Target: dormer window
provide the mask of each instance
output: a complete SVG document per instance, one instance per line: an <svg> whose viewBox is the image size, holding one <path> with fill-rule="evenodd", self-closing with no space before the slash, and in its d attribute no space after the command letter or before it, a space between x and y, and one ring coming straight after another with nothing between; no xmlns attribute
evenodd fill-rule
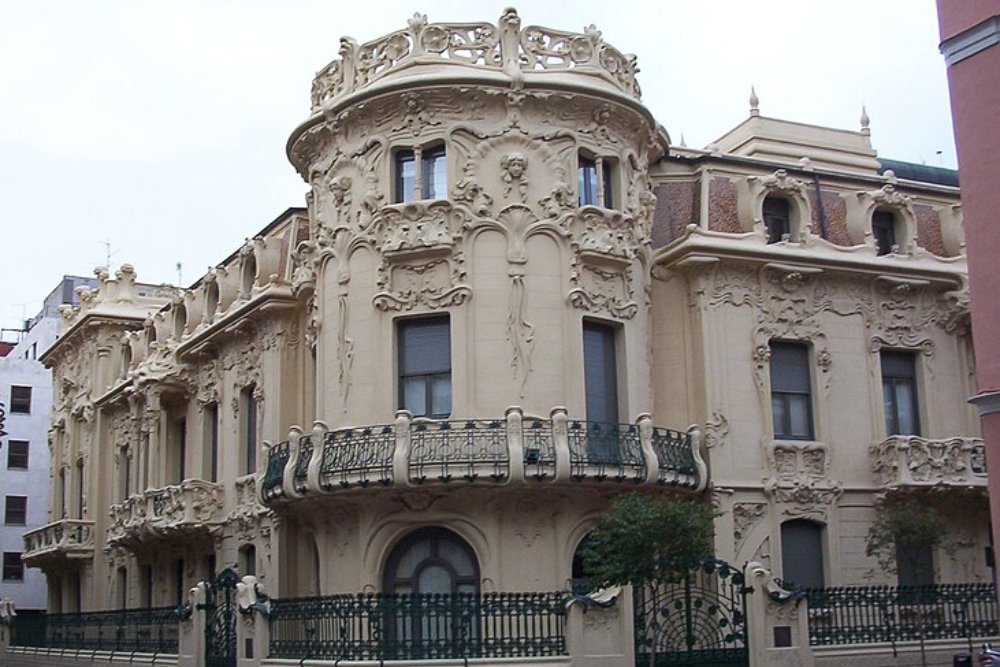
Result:
<svg viewBox="0 0 1000 667"><path fill-rule="evenodd" d="M782 197L769 196L764 199L762 210L762 214L765 230L767 244L778 243L787 237L791 238L791 227L789 201Z"/></svg>
<svg viewBox="0 0 1000 667"><path fill-rule="evenodd" d="M444 143L429 147L397 150L394 155L394 203L403 203L423 199L443 199L447 197L447 184L446 151ZM420 169L416 169L419 163Z"/></svg>
<svg viewBox="0 0 1000 667"><path fill-rule="evenodd" d="M891 254L897 245L896 222L896 215L891 211L881 209L875 211L872 216L872 232L878 256Z"/></svg>
<svg viewBox="0 0 1000 667"><path fill-rule="evenodd" d="M613 209L612 161L600 156L590 157L580 153L578 160L578 200L580 206L590 205Z"/></svg>

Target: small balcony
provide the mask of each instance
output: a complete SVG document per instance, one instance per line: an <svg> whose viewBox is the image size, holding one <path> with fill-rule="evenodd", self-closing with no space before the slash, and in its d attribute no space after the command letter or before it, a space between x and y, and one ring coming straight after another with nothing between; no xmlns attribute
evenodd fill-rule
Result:
<svg viewBox="0 0 1000 667"><path fill-rule="evenodd" d="M60 564L64 565L74 561L92 558L94 548L93 521L61 519L24 534L24 552L21 558L27 566L44 568Z"/></svg>
<svg viewBox="0 0 1000 667"><path fill-rule="evenodd" d="M154 489L148 489L142 493L131 496L125 502L111 506L109 513L111 521L108 531L108 543L128 548L161 540L174 541L208 538L220 530L224 518L223 514L224 500L222 485L197 479L187 479L180 484Z"/></svg>
<svg viewBox="0 0 1000 667"><path fill-rule="evenodd" d="M696 427L684 432L653 426L650 416L642 414L634 425L571 420L563 408L554 409L549 418L526 416L515 406L503 418L442 421L412 418L409 413L401 410L391 424L331 430L325 423L317 422L309 434L293 427L287 441L269 446L266 464L259 487L264 504L311 495L340 493L372 487L444 485L493 485L561 483L656 484L694 491L703 490L707 484L707 469L699 451L700 435Z"/></svg>
<svg viewBox="0 0 1000 667"><path fill-rule="evenodd" d="M873 472L878 476L880 485L887 490L926 489L970 489L986 491L987 481L984 444L982 439L970 437L956 437L940 439L930 439L917 436L900 436L896 435L872 445L870 451Z"/></svg>

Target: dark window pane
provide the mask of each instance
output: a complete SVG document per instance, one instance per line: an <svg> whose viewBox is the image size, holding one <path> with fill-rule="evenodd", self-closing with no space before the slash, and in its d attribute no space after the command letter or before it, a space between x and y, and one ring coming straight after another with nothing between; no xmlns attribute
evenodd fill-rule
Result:
<svg viewBox="0 0 1000 667"><path fill-rule="evenodd" d="M433 148L425 149L422 153L422 198L427 199L442 199L447 198L446 148L442 145Z"/></svg>
<svg viewBox="0 0 1000 667"><path fill-rule="evenodd" d="M6 496L5 501L5 524L10 525L26 525L27 503L27 497L21 496Z"/></svg>
<svg viewBox="0 0 1000 667"><path fill-rule="evenodd" d="M612 326L590 322L584 322L583 327L585 391L587 421L619 423L619 412L617 392L617 365L615 343L615 331Z"/></svg>
<svg viewBox="0 0 1000 667"><path fill-rule="evenodd" d="M781 525L782 579L799 587L810 588L820 588L824 586L824 568L822 526L813 522L804 520L790 520Z"/></svg>
<svg viewBox="0 0 1000 667"><path fill-rule="evenodd" d="M772 343L770 363L772 390L791 392L810 392L810 380L808 364L808 351L806 346L793 343Z"/></svg>
<svg viewBox="0 0 1000 667"><path fill-rule="evenodd" d="M604 208L613 208L614 201L613 196L612 165L610 160L605 159L602 163L602 171L604 202Z"/></svg>
<svg viewBox="0 0 1000 667"><path fill-rule="evenodd" d="M416 173L414 157L414 152L411 150L400 150L395 153L394 170L395 168L395 183L394 202L399 203L411 201L415 200L415 177Z"/></svg>
<svg viewBox="0 0 1000 667"><path fill-rule="evenodd" d="M808 348L804 345L794 343L772 342L770 348L771 397L774 435L779 438L808 439L813 438L813 426L811 410L811 387Z"/></svg>
<svg viewBox="0 0 1000 667"><path fill-rule="evenodd" d="M400 321L398 328L399 399L401 408L410 411L413 415L440 418L448 416L451 411L451 373L450 320L444 316L426 319Z"/></svg>
<svg viewBox="0 0 1000 667"><path fill-rule="evenodd" d="M595 160L580 155L578 163L578 193L579 205L597 205L597 170Z"/></svg>
<svg viewBox="0 0 1000 667"><path fill-rule="evenodd" d="M881 357L883 396L886 429L887 435L919 435L919 421L915 358L912 353L891 351L882 351Z"/></svg>
<svg viewBox="0 0 1000 667"><path fill-rule="evenodd" d="M766 197L763 203L763 208L762 212L764 221L768 244L776 243L782 240L785 235L790 235L790 227L789 204L788 200L780 197Z"/></svg>
<svg viewBox="0 0 1000 667"><path fill-rule="evenodd" d="M3 560L2 581L23 581L24 577L24 568L21 559L21 552L3 552Z"/></svg>
<svg viewBox="0 0 1000 667"><path fill-rule="evenodd" d="M8 444L8 448L7 465L8 469L27 469L29 461L29 445L28 441L10 440Z"/></svg>
<svg viewBox="0 0 1000 667"><path fill-rule="evenodd" d="M895 214L890 211L878 210L873 213L872 220L872 230L878 255L886 255L891 253L897 242L895 233L896 221Z"/></svg>
<svg viewBox="0 0 1000 667"><path fill-rule="evenodd" d="M11 386L10 397L10 413L30 414L31 410L32 387L28 386Z"/></svg>

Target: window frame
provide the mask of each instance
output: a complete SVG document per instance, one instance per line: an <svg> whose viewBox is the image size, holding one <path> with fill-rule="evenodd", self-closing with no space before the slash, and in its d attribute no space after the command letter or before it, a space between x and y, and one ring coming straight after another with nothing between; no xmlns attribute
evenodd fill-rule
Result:
<svg viewBox="0 0 1000 667"><path fill-rule="evenodd" d="M410 411L415 418L446 419L450 417L454 407L453 401L454 397L452 372L453 368L451 337L451 319L448 314L398 319L396 323L397 403L399 409ZM447 368L431 368L418 371L408 371L405 353L407 346L404 341L407 332L422 327L443 326L447 332ZM423 377L424 383L424 410L419 414L406 404L406 381ZM434 412L434 399L433 392L435 381L447 377L449 393L447 412Z"/></svg>
<svg viewBox="0 0 1000 667"><path fill-rule="evenodd" d="M810 347L807 343L784 340L771 340L769 344L770 358L769 363L773 437L778 440L815 441L816 431L813 397L813 378ZM788 373L775 373L776 349L783 349L787 351L798 350L802 357L802 371L805 376L804 389L781 386L776 386L776 376ZM801 434L794 433L792 414L794 398L805 396L807 433ZM785 418L779 429L778 415L774 408L776 400L780 400L783 407L782 412Z"/></svg>
<svg viewBox="0 0 1000 667"><path fill-rule="evenodd" d="M259 440L258 427L259 402L255 396L256 384L251 384L244 387L240 392L239 408L241 412L240 417L242 451L243 475L256 474L258 464L257 449Z"/></svg>
<svg viewBox="0 0 1000 667"><path fill-rule="evenodd" d="M899 216L895 211L883 208L877 208L872 212L871 221L871 229L877 256L885 256L893 254L899 245L898 230Z"/></svg>
<svg viewBox="0 0 1000 667"><path fill-rule="evenodd" d="M448 183L447 146L443 140L420 146L401 146L392 151L392 181L393 187L392 200L394 204L410 203L415 201L448 199ZM444 192L439 192L434 187L439 170L442 177ZM410 177L406 177L405 165L409 165Z"/></svg>
<svg viewBox="0 0 1000 667"><path fill-rule="evenodd" d="M30 463L30 442L27 440L8 440L7 463L7 470L28 470ZM22 444L23 446L23 465L14 465L15 456L19 461L22 456L21 452L14 449L20 450Z"/></svg>
<svg viewBox="0 0 1000 667"><path fill-rule="evenodd" d="M2 557L0 580L4 583L23 583L25 579L25 569L22 557L22 552L8 552L4 551ZM9 575L16 567L18 573L15 577Z"/></svg>
<svg viewBox="0 0 1000 667"><path fill-rule="evenodd" d="M32 394L32 387L24 385L10 385L10 407L9 412L12 414L31 414ZM17 396L20 392L21 396Z"/></svg>
<svg viewBox="0 0 1000 667"><path fill-rule="evenodd" d="M820 588L825 587L827 580L827 549L826 526L820 522L799 518L793 518L781 522L779 532L781 541L782 567L781 577L783 582L794 584L799 588L817 588L814 582L795 581L789 574L789 565L794 562L796 569L806 570L798 567L800 563L806 563L813 571L813 575L818 570ZM808 527L811 532L808 536L810 547L814 546L818 549L818 553L809 553L801 539L794 544L786 544L791 536L786 530L803 528ZM815 568L818 560L819 567Z"/></svg>
<svg viewBox="0 0 1000 667"><path fill-rule="evenodd" d="M783 241L787 235L789 241L793 240L792 203L788 197L778 194L766 194L761 205L761 217L764 227L765 241L768 246ZM781 227L781 233L776 235L776 229L772 227L772 222L779 222Z"/></svg>
<svg viewBox="0 0 1000 667"><path fill-rule="evenodd" d="M916 353L904 350L887 349L881 350L879 356L883 404L884 420L887 437L894 436L921 436L919 379ZM900 427L899 402L898 387L908 385L910 386L910 407L913 417L913 423L909 433ZM909 365L910 374L902 373L887 372L887 361L892 358ZM886 393L891 387L891 394ZM890 402L892 410L890 415Z"/></svg>
<svg viewBox="0 0 1000 667"><path fill-rule="evenodd" d="M4 499L4 526L27 526L28 504L28 497L20 495L6 495ZM17 513L12 518L12 512ZM20 507L16 506L20 503Z"/></svg>
<svg viewBox="0 0 1000 667"><path fill-rule="evenodd" d="M578 206L595 206L610 209L614 208L615 199L614 184L614 176L615 158L608 156L579 152L578 156L577 169L577 194Z"/></svg>

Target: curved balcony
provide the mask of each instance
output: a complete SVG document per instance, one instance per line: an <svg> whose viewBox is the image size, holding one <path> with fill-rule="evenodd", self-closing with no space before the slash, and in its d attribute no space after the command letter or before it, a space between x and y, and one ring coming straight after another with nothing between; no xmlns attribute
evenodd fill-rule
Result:
<svg viewBox="0 0 1000 667"><path fill-rule="evenodd" d="M196 479L188 479L177 485L147 490L141 494L131 496L125 502L111 506L109 512L111 522L108 531L108 543L118 546L132 547L160 540L186 540L210 537L219 530L224 519L223 485Z"/></svg>
<svg viewBox="0 0 1000 667"><path fill-rule="evenodd" d="M520 408L511 407L504 418L442 421L415 419L406 411L400 411L392 424L331 430L324 422L317 422L308 434L293 426L288 440L268 447L266 466L259 483L263 504L310 495L339 493L373 486L494 485L553 483L574 484L590 482L662 485L699 492L707 486L707 469L699 451L700 435L696 427L684 432L653 426L649 415L642 415L634 425L570 420L564 408L553 409L550 418L524 416Z"/></svg>
<svg viewBox="0 0 1000 667"><path fill-rule="evenodd" d="M890 436L886 440L872 445L870 451L873 471L879 478L880 483L886 490L925 489L945 488L950 489L979 489L985 491L987 482L984 444L982 439L970 437L954 437L942 439L930 439L917 436Z"/></svg>
<svg viewBox="0 0 1000 667"><path fill-rule="evenodd" d="M44 568L58 564L66 564L72 561L91 559L94 550L93 521L63 519L48 524L40 528L26 532L23 537L24 541L24 551L22 559L27 566Z"/></svg>
<svg viewBox="0 0 1000 667"><path fill-rule="evenodd" d="M570 72L597 87L615 91L637 100L641 92L635 77L637 70L634 56L622 53L602 39L601 32L591 25L581 34L531 25L522 28L520 17L514 9L507 9L496 24L486 22L464 23L428 23L426 15L416 14L408 21L407 27L362 44L348 37L341 38L339 51L340 59L332 61L317 74L312 85L312 110L314 114L323 108L337 103L357 92L386 86L397 80L415 76L414 68L421 66L432 73L452 72L456 77L478 73L485 78L503 81L501 77L519 80L558 78Z"/></svg>

